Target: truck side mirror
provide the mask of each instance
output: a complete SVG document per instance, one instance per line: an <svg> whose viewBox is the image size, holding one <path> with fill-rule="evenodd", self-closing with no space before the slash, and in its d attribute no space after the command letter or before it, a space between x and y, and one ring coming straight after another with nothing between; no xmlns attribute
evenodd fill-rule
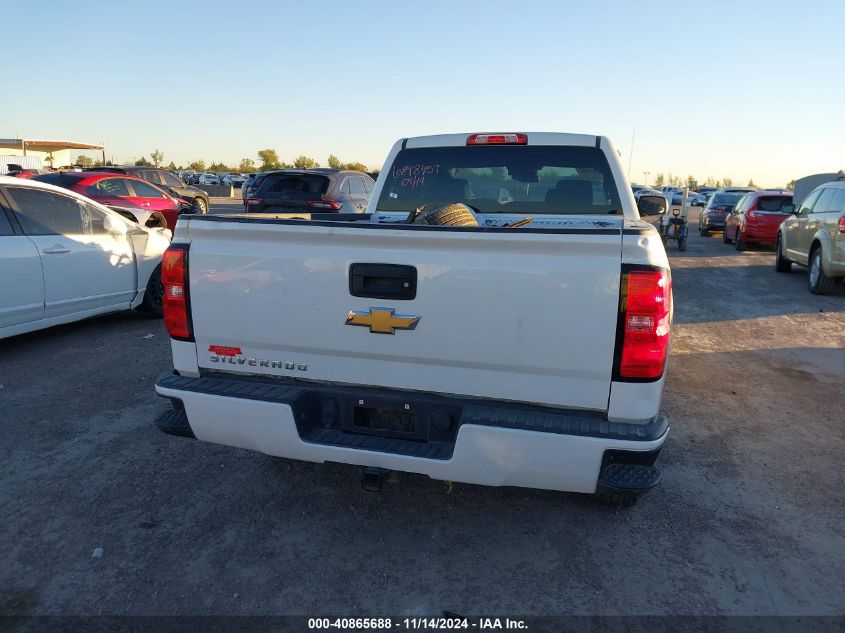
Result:
<svg viewBox="0 0 845 633"><path fill-rule="evenodd" d="M656 216L664 214L669 206L666 198L662 196L648 195L644 195L639 198L637 202L637 207L641 216Z"/></svg>

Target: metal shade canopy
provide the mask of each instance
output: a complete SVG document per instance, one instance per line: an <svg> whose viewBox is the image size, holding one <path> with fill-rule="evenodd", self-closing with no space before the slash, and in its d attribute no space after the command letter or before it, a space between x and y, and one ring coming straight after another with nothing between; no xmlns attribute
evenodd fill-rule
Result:
<svg viewBox="0 0 845 633"><path fill-rule="evenodd" d="M74 149L104 151L104 146L100 144L85 143L60 140L7 139L0 139L0 149L21 149L25 151L29 149L45 152L53 152Z"/></svg>

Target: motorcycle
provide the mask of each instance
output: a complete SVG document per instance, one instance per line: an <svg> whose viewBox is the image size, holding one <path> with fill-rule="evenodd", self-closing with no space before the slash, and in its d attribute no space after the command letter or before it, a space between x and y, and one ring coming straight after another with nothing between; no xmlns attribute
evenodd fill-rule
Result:
<svg viewBox="0 0 845 633"><path fill-rule="evenodd" d="M676 242L677 249L680 251L685 251L688 231L688 221L685 215L681 215L681 208L672 208L672 217L664 217L665 221L661 222L661 236L664 246L668 245L668 241L672 240Z"/></svg>

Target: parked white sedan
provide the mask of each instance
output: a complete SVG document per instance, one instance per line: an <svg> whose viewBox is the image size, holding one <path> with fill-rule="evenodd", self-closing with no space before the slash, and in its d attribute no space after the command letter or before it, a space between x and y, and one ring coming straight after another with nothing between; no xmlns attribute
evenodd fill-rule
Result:
<svg viewBox="0 0 845 633"><path fill-rule="evenodd" d="M228 174L223 177L222 183L223 185L232 186L238 188L242 187L246 179L243 175L237 174Z"/></svg>
<svg viewBox="0 0 845 633"><path fill-rule="evenodd" d="M198 183L200 185L220 185L220 179L218 175L205 173L199 176Z"/></svg>
<svg viewBox="0 0 845 633"><path fill-rule="evenodd" d="M117 213L79 194L45 183L0 176L0 339L105 313L138 308L160 317L162 290L160 275L161 258L170 242L171 232L165 228L149 229L130 222Z"/></svg>

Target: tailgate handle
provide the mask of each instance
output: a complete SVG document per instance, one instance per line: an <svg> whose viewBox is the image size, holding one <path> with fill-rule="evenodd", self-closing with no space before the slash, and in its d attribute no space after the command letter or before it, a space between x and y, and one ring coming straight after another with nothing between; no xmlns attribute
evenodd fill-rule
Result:
<svg viewBox="0 0 845 633"><path fill-rule="evenodd" d="M349 281L350 295L358 297L381 299L399 299L410 300L416 298L417 270L413 266L390 264L362 263L354 263L350 265Z"/></svg>

